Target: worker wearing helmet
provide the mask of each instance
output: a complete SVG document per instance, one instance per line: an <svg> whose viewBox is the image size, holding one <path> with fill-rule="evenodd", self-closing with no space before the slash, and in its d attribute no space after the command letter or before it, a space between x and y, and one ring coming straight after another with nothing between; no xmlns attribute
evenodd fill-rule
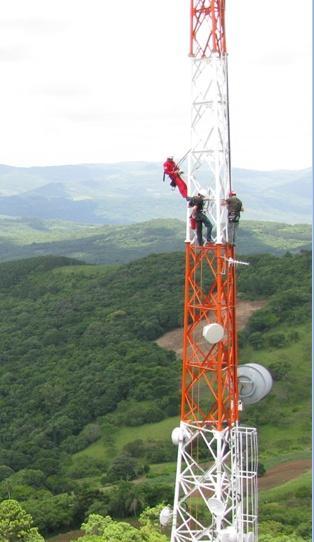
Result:
<svg viewBox="0 0 314 542"><path fill-rule="evenodd" d="M230 190L229 197L225 200L227 205L228 215L228 242L233 245L235 245L237 229L238 229L240 217L240 213L244 211L243 207L242 202L237 196L236 192Z"/></svg>
<svg viewBox="0 0 314 542"><path fill-rule="evenodd" d="M203 244L202 226L204 224L207 230L206 235L206 244L212 242L211 234L213 226L204 211L204 206L205 202L209 200L208 194L205 189L200 189L197 196L189 197L186 198L188 202L188 206L192 208L192 214L191 216L196 223L196 227L197 239L198 245L202 246Z"/></svg>
<svg viewBox="0 0 314 542"><path fill-rule="evenodd" d="M178 188L179 191L183 198L187 198L187 188L186 184L181 175L183 173L175 162L172 156L168 156L166 161L163 165L164 172L163 177L163 181L165 181L166 175L170 177L170 185L173 189Z"/></svg>
<svg viewBox="0 0 314 542"><path fill-rule="evenodd" d="M174 160L173 156L168 156L165 163L163 164L164 170L164 174L171 175L178 173L180 171L177 165L174 161Z"/></svg>

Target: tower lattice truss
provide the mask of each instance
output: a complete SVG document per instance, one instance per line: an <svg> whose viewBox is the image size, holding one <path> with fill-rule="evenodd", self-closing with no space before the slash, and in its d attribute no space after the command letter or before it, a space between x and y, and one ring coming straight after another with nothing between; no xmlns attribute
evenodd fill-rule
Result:
<svg viewBox="0 0 314 542"><path fill-rule="evenodd" d="M238 422L237 337L235 327L235 307L236 303L234 253L234 248L229 244L201 247L186 243L186 267L181 417L180 426L173 431L173 442L178 445L178 455L172 530L172 542L205 541L252 541L257 539L257 436L255 428L241 427ZM210 343L205 337L209 332Z"/></svg>
<svg viewBox="0 0 314 542"><path fill-rule="evenodd" d="M209 541L230 542L257 542L257 437L255 428L239 426L239 406L237 368L236 297L235 249L228 241L226 200L231 188L228 95L227 58L224 20L225 0L191 0L190 53L192 68L191 139L188 169L188 195L192 196L205 187L209 194L209 217L214 227L214 242L205 246L197 246L191 242L188 210L187 218L182 393L180 426L173 431L172 440L178 447L178 454L171 536L171 542Z"/></svg>
<svg viewBox="0 0 314 542"><path fill-rule="evenodd" d="M191 149L189 154L188 175L189 191L190 195L197 193L201 185L209 190L210 202L208 210L210 219L215 227L216 235L215 242L227 242L227 215L226 206L221 205L221 201L227 198L231 187L230 174L229 117L228 104L228 76L227 58L224 29L224 2L215 0L211 2L201 1L196 2L192 0L190 49L191 65Z"/></svg>

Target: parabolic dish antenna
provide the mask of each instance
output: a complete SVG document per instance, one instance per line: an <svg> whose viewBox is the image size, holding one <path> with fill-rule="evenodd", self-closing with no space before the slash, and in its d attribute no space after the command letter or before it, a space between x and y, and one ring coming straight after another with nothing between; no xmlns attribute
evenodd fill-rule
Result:
<svg viewBox="0 0 314 542"><path fill-rule="evenodd" d="M220 541L223 542L237 542L238 540L238 538L237 533L235 528L231 526L228 527L220 531Z"/></svg>
<svg viewBox="0 0 314 542"><path fill-rule="evenodd" d="M159 518L161 526L165 527L166 526L167 526L172 518L173 512L172 510L168 505L161 510Z"/></svg>
<svg viewBox="0 0 314 542"><path fill-rule="evenodd" d="M266 396L270 391L272 387L272 378L270 373L266 368L259 364L253 363L247 363L249 364L240 365L238 368L239 396L244 405L254 404Z"/></svg>
<svg viewBox="0 0 314 542"><path fill-rule="evenodd" d="M188 430L184 428L180 427L175 427L177 428L174 428L171 435L171 439L174 445L176 445L176 446L181 442L188 440L188 439L190 435Z"/></svg>
<svg viewBox="0 0 314 542"><path fill-rule="evenodd" d="M223 338L224 334L224 327L217 323L212 323L205 326L204 325L203 332L203 336L207 342L212 343L210 344L215 344L221 340Z"/></svg>
<svg viewBox="0 0 314 542"><path fill-rule="evenodd" d="M208 499L207 503L209 508L210 512L217 516L221 516L223 515L225 510L225 506L223 502L222 502L218 499L213 497L213 498Z"/></svg>

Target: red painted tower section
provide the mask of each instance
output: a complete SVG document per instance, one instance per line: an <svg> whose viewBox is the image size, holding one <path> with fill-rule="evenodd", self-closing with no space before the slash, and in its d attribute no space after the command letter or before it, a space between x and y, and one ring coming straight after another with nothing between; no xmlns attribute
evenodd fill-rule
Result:
<svg viewBox="0 0 314 542"><path fill-rule="evenodd" d="M187 242L186 247L186 264L185 287L183 364L181 418L183 422L209 425L213 428L221 430L227 426L231 426L238 420L237 354L237 344L235 307L236 303L235 267L229 263L234 255L233 247L228 244L209 245L205 247L196 247ZM208 344L202 335L203 327L211 323L217 323L221 325L224 331L223 339L215 344Z"/></svg>
<svg viewBox="0 0 314 542"><path fill-rule="evenodd" d="M208 57L213 53L223 54L226 53L225 24L225 0L191 0L190 29L190 56L201 58Z"/></svg>
<svg viewBox="0 0 314 542"><path fill-rule="evenodd" d="M229 263L234 257L234 247L228 243L225 204L225 200L229 195L231 185L229 168L222 169L220 163L214 163L212 181L212 190L215 206L213 220L216 226L216 242L205 247L199 247L186 241L186 265L185 288L183 366L181 419L186 422L206 423L219 430L233 425L238 419L237 358L235 266ZM190 21L190 56L194 59L202 61L197 65L196 78L202 62L225 63L226 55L225 22L225 0L191 0ZM210 323L218 323L224 328L224 338L216 344L210 345L201 339L201 328ZM196 149L194 160L198 169L203 154L214 154L220 134L212 143L212 149ZM200 95L195 107L200 109L196 116L201 114L202 107L218 108L216 103L206 103L206 97ZM228 134L229 119L224 117L222 125L214 128ZM193 180L189 184L190 194L193 193ZM218 161L221 161L221 154L218 149ZM207 134L201 134L206 142ZM222 83L213 80L213 85ZM193 160L193 141L192 143L192 162ZM213 128L208 125L208 132ZM230 144L227 140L227 150ZM223 77L222 85L226 82Z"/></svg>

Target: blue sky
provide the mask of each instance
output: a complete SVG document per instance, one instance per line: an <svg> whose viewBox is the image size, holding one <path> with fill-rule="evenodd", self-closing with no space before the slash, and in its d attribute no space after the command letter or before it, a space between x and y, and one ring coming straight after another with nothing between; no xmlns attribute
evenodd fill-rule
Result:
<svg viewBox="0 0 314 542"><path fill-rule="evenodd" d="M0 92L0 163L21 166L142 160L163 161L166 154L183 155L189 147L190 60L188 56L189 28L189 0L121 0L117 3L107 0L10 0L1 7L0 69L2 74ZM229 61L232 165L238 167L260 169L296 169L311 166L312 47L311 43L312 3L308 0L227 0L227 37Z"/></svg>

